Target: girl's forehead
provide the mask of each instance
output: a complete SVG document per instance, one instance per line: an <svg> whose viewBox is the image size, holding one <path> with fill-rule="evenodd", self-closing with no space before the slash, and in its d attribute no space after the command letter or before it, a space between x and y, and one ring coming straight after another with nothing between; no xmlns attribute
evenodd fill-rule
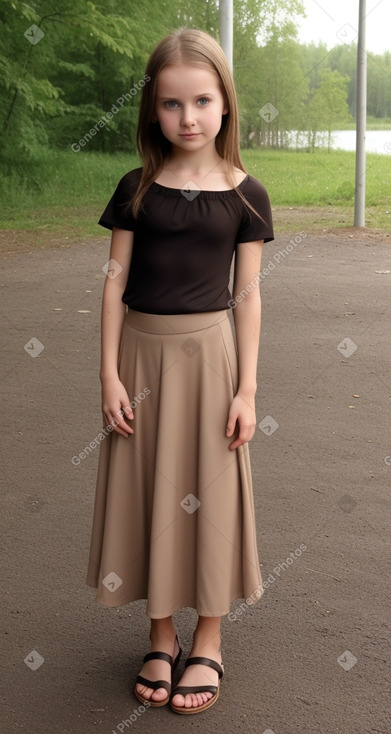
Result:
<svg viewBox="0 0 391 734"><path fill-rule="evenodd" d="M157 83L159 94L163 89L176 88L185 91L195 87L199 88L200 93L204 93L209 89L214 89L219 88L219 75L212 69L190 65L177 65L172 64L164 67L159 73Z"/></svg>

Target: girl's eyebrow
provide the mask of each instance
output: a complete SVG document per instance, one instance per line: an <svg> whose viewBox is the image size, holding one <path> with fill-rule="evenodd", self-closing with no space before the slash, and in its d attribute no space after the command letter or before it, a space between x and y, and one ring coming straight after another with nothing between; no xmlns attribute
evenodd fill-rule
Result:
<svg viewBox="0 0 391 734"><path fill-rule="evenodd" d="M157 97L157 100L161 101L168 100L172 100L177 101L178 98L174 96L163 96L161 97ZM210 92L205 92L207 93L198 94L194 96L194 99L202 97L207 97L205 96L213 97L213 94Z"/></svg>

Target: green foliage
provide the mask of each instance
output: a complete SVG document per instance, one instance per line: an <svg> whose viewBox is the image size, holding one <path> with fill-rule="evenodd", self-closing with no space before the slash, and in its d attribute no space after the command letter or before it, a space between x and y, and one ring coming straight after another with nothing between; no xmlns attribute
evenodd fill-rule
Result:
<svg viewBox="0 0 391 734"><path fill-rule="evenodd" d="M248 0L237 4L234 52L234 73L239 102L241 126L242 145L250 147L265 145L279 147L286 143L286 131L301 125L302 110L307 88L307 82L302 72L295 39L297 32L291 18L303 13L302 3L297 0L270 0L264 3L257 0ZM265 104L272 105L278 113L274 120L268 119L269 115L261 113Z"/></svg>
<svg viewBox="0 0 391 734"><path fill-rule="evenodd" d="M391 52L386 52L383 56L370 54L368 60L368 109L371 114L379 118L386 117L391 118Z"/></svg>
<svg viewBox="0 0 391 734"><path fill-rule="evenodd" d="M29 160L37 161L45 147L66 150L84 140L87 152L135 152L135 139L140 93L129 94L143 77L147 58L159 39L174 28L184 26L201 28L219 39L219 0L178 0L174 3L169 0L96 0L64 0L56 6L51 0L0 0L0 95L2 135L1 163L4 171L14 170ZM330 131L333 125L348 123L347 104L354 113L356 46L343 44L328 52L323 44L305 46L298 43L295 21L304 12L301 0L234 0L234 73L239 99L243 146L287 146L288 131L311 131L309 146L321 144L321 130ZM380 56L368 54L368 112L375 117L391 119L391 53ZM258 113L267 102L279 111L273 121ZM33 25L38 27L41 37L27 30ZM117 102L127 94L125 104Z"/></svg>
<svg viewBox="0 0 391 734"><path fill-rule="evenodd" d="M147 23L148 6L154 6L151 1L142 7L133 0L126 0L120 5L114 0L94 3L83 0L64 0L57 11L49 0L26 3L15 0L0 0L0 16L3 26L0 38L0 101L3 112L3 160L12 162L19 157L29 155L35 157L41 143L68 145L78 139L110 109L118 97L142 77L149 43L160 37L159 29L152 30ZM128 135L134 133L135 114L121 109L116 120L106 126L97 146L107 150L111 131L119 134L127 128ZM38 27L42 37L35 41L33 32L27 38L25 34L31 24ZM128 130L129 123L134 129Z"/></svg>
<svg viewBox="0 0 391 734"><path fill-rule="evenodd" d="M313 150L317 132L324 130L328 132L327 139L329 151L331 146L331 136L332 130L344 123L349 121L350 117L349 108L347 102L347 87L349 80L348 76L344 77L336 70L333 71L328 68L320 71L319 75L320 81L319 86L313 93L310 99L307 111L307 124L310 139L309 144Z"/></svg>

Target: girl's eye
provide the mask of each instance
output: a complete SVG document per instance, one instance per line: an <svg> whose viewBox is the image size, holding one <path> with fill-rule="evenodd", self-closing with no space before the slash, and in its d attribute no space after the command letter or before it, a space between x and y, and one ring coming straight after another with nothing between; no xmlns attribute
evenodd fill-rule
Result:
<svg viewBox="0 0 391 734"><path fill-rule="evenodd" d="M201 97L198 101L201 106L206 106L208 104L209 100L208 98L204 97L202 99Z"/></svg>
<svg viewBox="0 0 391 734"><path fill-rule="evenodd" d="M173 109L177 106L177 102L173 100L168 100L170 101L166 101L165 104L169 109Z"/></svg>

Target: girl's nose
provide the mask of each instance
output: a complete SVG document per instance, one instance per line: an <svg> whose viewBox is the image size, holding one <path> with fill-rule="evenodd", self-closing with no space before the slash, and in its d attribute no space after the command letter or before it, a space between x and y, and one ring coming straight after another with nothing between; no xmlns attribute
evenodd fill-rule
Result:
<svg viewBox="0 0 391 734"><path fill-rule="evenodd" d="M185 105L183 106L182 117L182 124L186 125L190 125L194 123L194 111L192 107L192 105Z"/></svg>

